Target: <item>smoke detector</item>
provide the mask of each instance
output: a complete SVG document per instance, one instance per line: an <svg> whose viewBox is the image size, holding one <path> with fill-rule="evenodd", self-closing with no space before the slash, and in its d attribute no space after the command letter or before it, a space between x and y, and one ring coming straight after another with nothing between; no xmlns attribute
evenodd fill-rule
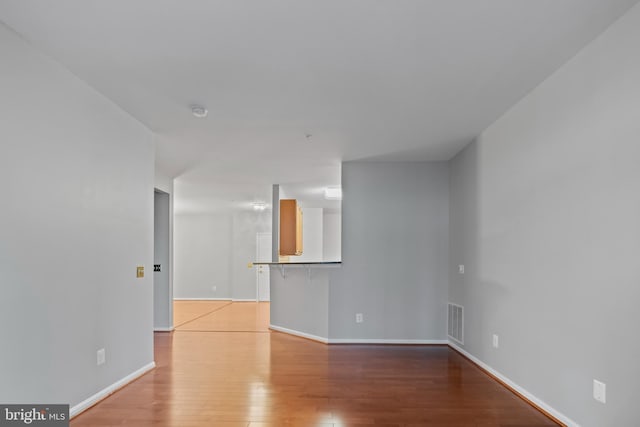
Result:
<svg viewBox="0 0 640 427"><path fill-rule="evenodd" d="M205 107L198 105L192 105L191 108L192 113L194 117L199 118L203 118L207 117L208 113L208 111Z"/></svg>

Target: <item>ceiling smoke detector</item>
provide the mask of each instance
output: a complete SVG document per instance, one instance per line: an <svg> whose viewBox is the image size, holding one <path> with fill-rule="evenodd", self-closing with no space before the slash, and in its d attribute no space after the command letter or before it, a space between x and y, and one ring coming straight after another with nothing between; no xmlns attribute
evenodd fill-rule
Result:
<svg viewBox="0 0 640 427"><path fill-rule="evenodd" d="M192 114L197 118L203 118L207 117L208 113L208 111L205 107L198 105L192 105L191 108Z"/></svg>

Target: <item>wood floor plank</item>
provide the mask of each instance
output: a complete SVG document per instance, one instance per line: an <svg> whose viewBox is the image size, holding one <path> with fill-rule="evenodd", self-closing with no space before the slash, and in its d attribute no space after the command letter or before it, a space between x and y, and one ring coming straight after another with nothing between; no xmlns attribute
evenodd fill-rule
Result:
<svg viewBox="0 0 640 427"><path fill-rule="evenodd" d="M462 356L445 346L396 346L352 345L330 346L280 333L253 332L249 333L209 331L199 332L178 329L172 333L157 333L155 337L155 369L72 420L72 427L102 426L173 426L177 427L204 426L303 426L378 426L517 427L552 426L556 424L491 378ZM246 327L247 323L259 325L261 307L235 303L204 317L227 316L224 320L205 319L198 327ZM250 316L235 320L232 316Z"/></svg>
<svg viewBox="0 0 640 427"><path fill-rule="evenodd" d="M183 331L224 331L247 332L269 332L269 302L235 302L203 316L197 318L184 324L176 329Z"/></svg>
<svg viewBox="0 0 640 427"><path fill-rule="evenodd" d="M174 301L173 307L174 327L177 328L186 323L207 314L231 304L231 301L202 301L184 300Z"/></svg>

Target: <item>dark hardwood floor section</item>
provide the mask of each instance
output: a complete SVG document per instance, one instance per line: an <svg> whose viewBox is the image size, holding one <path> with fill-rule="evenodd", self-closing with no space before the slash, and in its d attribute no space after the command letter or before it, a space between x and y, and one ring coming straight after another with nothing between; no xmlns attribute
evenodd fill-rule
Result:
<svg viewBox="0 0 640 427"><path fill-rule="evenodd" d="M556 424L488 376L473 364L446 346L424 346L326 345L280 333L176 331L172 333L157 333L155 337L157 368L114 394L71 421L73 427L98 426L334 426L433 426L470 427L509 426L552 426Z"/></svg>

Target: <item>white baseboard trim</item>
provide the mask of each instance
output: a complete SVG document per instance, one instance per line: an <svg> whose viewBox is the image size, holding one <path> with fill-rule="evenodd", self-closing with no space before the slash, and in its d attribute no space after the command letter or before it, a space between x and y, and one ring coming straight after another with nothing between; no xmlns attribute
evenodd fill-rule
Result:
<svg viewBox="0 0 640 427"><path fill-rule="evenodd" d="M154 332L170 332L174 331L174 327L156 327L155 329L154 327Z"/></svg>
<svg viewBox="0 0 640 427"><path fill-rule="evenodd" d="M326 344L328 343L328 339L323 337L318 336L282 327L271 324L270 323L269 328L276 331L281 332L300 337L320 342Z"/></svg>
<svg viewBox="0 0 640 427"><path fill-rule="evenodd" d="M436 340L414 339L353 339L349 338L347 339L329 339L329 344L384 344L407 345L447 345L449 341L445 340Z"/></svg>
<svg viewBox="0 0 640 427"><path fill-rule="evenodd" d="M322 337L291 329L278 326L272 324L268 327L273 330L316 341L327 344L378 344L411 345L447 345L449 341L445 340L406 339L360 339L354 338L342 339L335 339Z"/></svg>
<svg viewBox="0 0 640 427"><path fill-rule="evenodd" d="M174 301L232 301L232 299L230 298L173 298Z"/></svg>
<svg viewBox="0 0 640 427"><path fill-rule="evenodd" d="M233 299L230 301L235 302L256 302L256 301L255 297L254 299Z"/></svg>
<svg viewBox="0 0 640 427"><path fill-rule="evenodd" d="M456 343L449 341L449 346L471 360L483 369L500 380L518 394L561 422L567 425L567 427L580 427L579 424L560 412L529 392L525 389L511 380L482 361L457 345Z"/></svg>
<svg viewBox="0 0 640 427"><path fill-rule="evenodd" d="M151 370L155 368L155 362L151 362L102 390L74 406L70 408L70 419L78 415L88 409L126 385L140 377Z"/></svg>

